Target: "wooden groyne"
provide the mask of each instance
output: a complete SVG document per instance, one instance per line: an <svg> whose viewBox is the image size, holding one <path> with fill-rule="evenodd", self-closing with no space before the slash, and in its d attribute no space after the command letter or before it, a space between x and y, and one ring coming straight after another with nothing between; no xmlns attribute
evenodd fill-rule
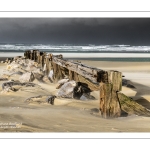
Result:
<svg viewBox="0 0 150 150"><path fill-rule="evenodd" d="M77 62L75 62L64 59L62 55L55 55L43 52L41 52L38 50L29 50L24 53L25 58L33 60L38 63L45 72L45 75L49 75L50 71L53 70L53 74L54 82L56 82L61 79L63 79L66 75L71 80L82 83L92 90L93 91L99 91L100 93L100 104L99 108L101 112L102 117L107 118L112 118L121 116L121 112L122 110L126 112L128 112L128 106L131 108L128 103L124 103L124 101L131 101L131 99L127 97L123 94L122 93L120 94L121 89L122 91L122 73L118 71L114 70L107 71L93 67L88 66L84 64ZM138 114L140 114L140 113L141 107L143 108L142 114L144 114L144 111L147 116L150 116L150 111L138 105L139 109ZM135 102L134 105L136 106Z"/></svg>

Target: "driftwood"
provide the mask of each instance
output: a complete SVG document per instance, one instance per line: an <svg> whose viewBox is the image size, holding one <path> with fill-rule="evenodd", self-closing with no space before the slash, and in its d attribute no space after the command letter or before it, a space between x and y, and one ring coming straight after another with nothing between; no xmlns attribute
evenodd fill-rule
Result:
<svg viewBox="0 0 150 150"><path fill-rule="evenodd" d="M137 102L128 97L122 93L119 92L118 95L119 100L121 107L122 110L130 115L133 114L140 115L138 116L142 115L145 116L150 117L150 110L137 103Z"/></svg>
<svg viewBox="0 0 150 150"><path fill-rule="evenodd" d="M39 95L37 96L30 97L26 99L25 98L25 102L31 102L29 103L33 102L44 103L46 102L50 104L54 105L54 99L57 97L54 95ZM44 100L39 100L42 99L43 99L44 97Z"/></svg>
<svg viewBox="0 0 150 150"><path fill-rule="evenodd" d="M9 82L4 82L2 85L2 90L6 89L7 88L11 88L13 86L17 86L15 85L22 86L30 87L28 86L33 87L37 85L33 83L25 83L27 82L22 83L18 81L7 81Z"/></svg>

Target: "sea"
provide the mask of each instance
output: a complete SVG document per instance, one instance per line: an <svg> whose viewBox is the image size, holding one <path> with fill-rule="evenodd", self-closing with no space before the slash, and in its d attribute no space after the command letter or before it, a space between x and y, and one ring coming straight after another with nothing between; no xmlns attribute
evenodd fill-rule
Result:
<svg viewBox="0 0 150 150"><path fill-rule="evenodd" d="M85 45L87 44L79 45L70 45L66 44L62 45L40 44L27 43L21 44L23 43L17 44L19 43L1 43L0 46L0 57L6 57L23 56L25 51L34 49L42 51L56 55L58 54L62 54L64 58L86 60L105 61L117 61L136 62L150 62L150 46L144 46L124 45L95 45L91 44Z"/></svg>

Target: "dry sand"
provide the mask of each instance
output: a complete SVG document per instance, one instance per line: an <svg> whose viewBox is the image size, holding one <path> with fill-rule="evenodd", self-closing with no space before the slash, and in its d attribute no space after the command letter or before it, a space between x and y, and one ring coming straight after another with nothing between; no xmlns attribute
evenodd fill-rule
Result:
<svg viewBox="0 0 150 150"><path fill-rule="evenodd" d="M133 115L125 117L121 117L114 119L104 119L97 115L99 111L99 92L95 91L91 93L96 97L96 100L82 101L78 100L66 99L60 99L56 98L54 105L52 105L45 103L41 103L37 100L36 102L30 103L25 102L25 99L32 96L54 94L57 92L56 85L52 84L47 84L36 81L34 82L37 83L43 88L37 87L25 87L20 90L16 92L0 93L0 132L150 132L150 117L146 117ZM124 78L131 80L136 88L134 89L123 87L122 92L131 97L138 102L148 108L150 108L150 63L146 62L115 62L93 61L82 61L83 63L99 68L107 70L117 70L123 72ZM2 70L6 68L6 64L0 64L0 74L2 74ZM1 90L1 84L5 81L0 81L0 92ZM17 124L17 128L13 128L13 124Z"/></svg>

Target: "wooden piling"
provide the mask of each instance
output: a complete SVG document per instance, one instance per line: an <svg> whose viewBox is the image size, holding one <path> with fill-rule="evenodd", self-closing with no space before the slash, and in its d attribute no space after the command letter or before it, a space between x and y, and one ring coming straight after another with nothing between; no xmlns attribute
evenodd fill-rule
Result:
<svg viewBox="0 0 150 150"><path fill-rule="evenodd" d="M108 72L104 74L103 81L105 80L106 81L107 79L107 83L105 82L101 82L100 85L100 109L102 117L106 118L110 118L119 117L121 114L121 109L118 97L117 92L121 90L122 84L122 76L121 72L115 71L108 71Z"/></svg>
<svg viewBox="0 0 150 150"><path fill-rule="evenodd" d="M26 59L30 59L30 50L24 52L24 56Z"/></svg>
<svg viewBox="0 0 150 150"><path fill-rule="evenodd" d="M38 50L36 53L37 61L37 63L40 64L40 52Z"/></svg>
<svg viewBox="0 0 150 150"><path fill-rule="evenodd" d="M33 58L36 63L38 60L38 52L40 51L36 50L33 50Z"/></svg>

